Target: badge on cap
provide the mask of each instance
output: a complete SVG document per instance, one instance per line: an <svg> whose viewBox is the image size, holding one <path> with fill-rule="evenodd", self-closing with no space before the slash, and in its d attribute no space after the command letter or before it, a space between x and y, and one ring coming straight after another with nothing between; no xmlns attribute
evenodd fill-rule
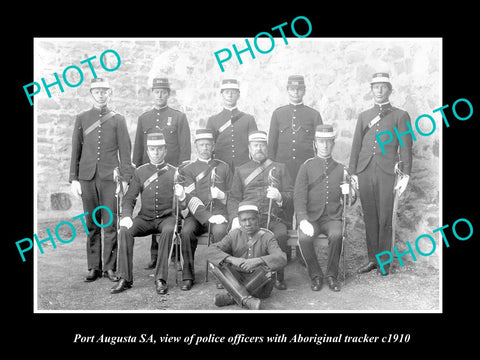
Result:
<svg viewBox="0 0 480 360"><path fill-rule="evenodd" d="M334 130L332 125L326 124L321 124L323 125L318 125L316 129L315 136L316 138L327 139L332 139L336 137L336 133Z"/></svg>

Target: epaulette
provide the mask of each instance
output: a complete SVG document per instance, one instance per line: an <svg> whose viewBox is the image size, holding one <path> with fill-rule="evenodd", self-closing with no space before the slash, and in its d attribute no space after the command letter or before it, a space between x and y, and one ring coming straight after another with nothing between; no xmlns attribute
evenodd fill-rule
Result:
<svg viewBox="0 0 480 360"><path fill-rule="evenodd" d="M178 167L179 169L184 167L192 163L192 161L190 160L184 160Z"/></svg>
<svg viewBox="0 0 480 360"><path fill-rule="evenodd" d="M317 156L313 156L315 157L312 157L304 161L306 162L302 163L305 164L312 160L317 158Z"/></svg>
<svg viewBox="0 0 480 360"><path fill-rule="evenodd" d="M142 165L140 165L140 166L135 169L138 170L150 164L151 163L146 163Z"/></svg>
<svg viewBox="0 0 480 360"><path fill-rule="evenodd" d="M215 158L212 160L215 160L217 162L228 166L228 164L224 161L220 159Z"/></svg>
<svg viewBox="0 0 480 360"><path fill-rule="evenodd" d="M264 228L260 228L259 231L262 236L267 233L270 233L273 237L274 235L274 234L271 230Z"/></svg>

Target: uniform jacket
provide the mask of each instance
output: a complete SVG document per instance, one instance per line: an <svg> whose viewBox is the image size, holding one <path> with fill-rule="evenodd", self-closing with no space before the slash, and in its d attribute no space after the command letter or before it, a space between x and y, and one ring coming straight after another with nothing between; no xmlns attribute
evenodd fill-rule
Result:
<svg viewBox="0 0 480 360"><path fill-rule="evenodd" d="M226 194L226 199L222 200L214 199L212 210L212 215L222 214L228 219L226 203L232 179L232 174L229 168L228 164L218 159L211 159L208 163L197 159L197 160L186 165L181 168L180 173L184 177L183 185L185 188L187 205L190 211L201 224L205 224L208 220L210 216L210 208L211 196L210 192L212 167L215 169L215 186Z"/></svg>
<svg viewBox="0 0 480 360"><path fill-rule="evenodd" d="M284 209L291 204L293 192L293 183L289 174L284 164L274 162L269 166L260 174L253 179L246 187L244 184L246 178L261 164L251 159L249 162L236 168L234 173L227 206L230 219L236 218L240 201L256 201L261 216L268 213L269 200L266 195L269 184L268 176L271 169L275 167L274 176L278 181L277 188L280 192L282 196L282 205L280 208L276 202L272 200L272 214L284 220Z"/></svg>
<svg viewBox="0 0 480 360"><path fill-rule="evenodd" d="M345 167L331 158L325 159L319 157L315 157L308 160L303 164L300 167L295 184L294 193L294 208L297 218L298 224L301 220L316 221L323 215L327 215L330 220L342 220L341 190L340 187L343 177ZM337 164L321 182L315 180L325 173L328 166L331 163Z"/></svg>
<svg viewBox="0 0 480 360"><path fill-rule="evenodd" d="M318 111L303 104L296 105L290 104L278 108L274 111L271 118L268 142L269 150L269 156L272 160L284 163L291 160L301 163L315 155L314 144L316 127L322 123L321 115Z"/></svg>
<svg viewBox="0 0 480 360"><path fill-rule="evenodd" d="M123 199L122 210L122 217L132 217L133 212L138 195L141 194L141 207L138 216L146 220L152 220L156 218L160 218L172 215L173 211L173 197L174 175L177 168L164 162L162 165L145 164L137 168L131 181L128 189ZM145 181L157 172L162 173L153 181L147 185Z"/></svg>
<svg viewBox="0 0 480 360"><path fill-rule="evenodd" d="M230 110L224 109L219 113L211 117L207 121L206 128L213 130L215 139L215 150L214 157L224 161L229 165L232 172L235 167L243 164L250 160L248 148L248 136L249 132L257 130L257 125L253 116L245 113L239 118L240 112L237 108ZM220 128L232 118L238 118L233 121L231 125L221 132L219 132Z"/></svg>
<svg viewBox="0 0 480 360"><path fill-rule="evenodd" d="M270 270L276 271L281 269L287 265L286 254L280 248L276 239L271 231L261 228L253 237L257 240L249 247L246 246L249 240L249 236L240 228L231 231L220 241L210 246L207 250L207 257L210 262L217 266L228 256L239 257L247 259L252 258L262 258ZM238 268L236 270L244 271Z"/></svg>
<svg viewBox="0 0 480 360"><path fill-rule="evenodd" d="M410 123L410 117L406 111L394 107L389 103L380 107L377 103L372 108L361 113L358 119L355 130L350 157L349 168L350 173L355 174L361 173L368 165L373 158L382 170L389 174L394 174L394 166L399 160L403 161L403 167L402 171L410 175L412 163L412 144L413 140L411 134L407 134L401 137L404 146L400 146L398 139L394 131L395 126L399 134L408 131L407 123ZM383 145L385 153L384 155L376 139L376 135L384 131L390 131L392 135L392 142ZM381 112L390 112L382 118L367 132L368 124ZM379 138L385 141L388 137L385 133Z"/></svg>
<svg viewBox="0 0 480 360"><path fill-rule="evenodd" d="M154 108L141 115L138 120L134 147L133 154L133 162L137 167L141 165L149 162L146 143L147 138L147 134L153 130L159 130L164 134L167 150L165 161L176 167L183 162L190 159L191 153L191 137L189 124L185 114L167 106L161 109Z"/></svg>
<svg viewBox="0 0 480 360"><path fill-rule="evenodd" d="M133 168L131 162L131 143L125 119L122 115L116 114L85 136L85 130L111 111L106 107L100 109L92 106L92 108L77 115L75 121L72 137L72 149L69 181L78 180L91 180L97 172L101 179L106 180L113 180L113 169L120 166L120 172L128 182L133 174Z"/></svg>

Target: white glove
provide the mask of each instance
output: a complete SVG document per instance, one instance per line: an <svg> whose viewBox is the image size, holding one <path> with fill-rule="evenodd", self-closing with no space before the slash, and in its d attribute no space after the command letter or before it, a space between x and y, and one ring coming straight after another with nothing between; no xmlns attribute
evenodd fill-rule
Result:
<svg viewBox="0 0 480 360"><path fill-rule="evenodd" d="M129 217L125 217L121 219L119 225L127 228L128 230L133 224L133 222L131 218Z"/></svg>
<svg viewBox="0 0 480 360"><path fill-rule="evenodd" d="M272 186L270 186L267 188L267 192L266 196L267 198L275 200L277 202L281 202L282 198L282 196L281 194L277 188Z"/></svg>
<svg viewBox="0 0 480 360"><path fill-rule="evenodd" d="M405 175L401 177L397 183L397 184L394 189L394 190L398 191L398 195L400 196L405 190L408 184L409 180L409 175Z"/></svg>
<svg viewBox="0 0 480 360"><path fill-rule="evenodd" d="M73 180L71 184L71 191L74 196L78 199L80 199L82 194L81 185L79 181Z"/></svg>
<svg viewBox="0 0 480 360"><path fill-rule="evenodd" d="M185 196L185 191L183 186L179 184L175 184L174 187L174 193L177 198L181 201L185 200L186 194Z"/></svg>
<svg viewBox="0 0 480 360"><path fill-rule="evenodd" d="M358 176L356 175L351 175L351 179L354 187L357 191L359 189Z"/></svg>
<svg viewBox="0 0 480 360"><path fill-rule="evenodd" d="M218 215L214 215L209 218L208 220L210 223L217 224L221 224L227 222L227 220L223 215L219 214Z"/></svg>
<svg viewBox="0 0 480 360"><path fill-rule="evenodd" d="M232 222L231 230L235 229L240 228L239 220L238 217L235 217Z"/></svg>
<svg viewBox="0 0 480 360"><path fill-rule="evenodd" d="M299 225L300 230L306 235L312 237L314 234L314 229L311 223L307 220L302 220Z"/></svg>
<svg viewBox="0 0 480 360"><path fill-rule="evenodd" d="M217 187L213 186L210 189L211 193L211 197L214 199L224 200L225 198L225 193Z"/></svg>
<svg viewBox="0 0 480 360"><path fill-rule="evenodd" d="M343 195L349 195L350 191L350 185L349 183L345 183L340 185L341 191Z"/></svg>
<svg viewBox="0 0 480 360"><path fill-rule="evenodd" d="M122 185L124 192L124 194L127 192L129 184L128 186L128 183L126 181L122 181Z"/></svg>

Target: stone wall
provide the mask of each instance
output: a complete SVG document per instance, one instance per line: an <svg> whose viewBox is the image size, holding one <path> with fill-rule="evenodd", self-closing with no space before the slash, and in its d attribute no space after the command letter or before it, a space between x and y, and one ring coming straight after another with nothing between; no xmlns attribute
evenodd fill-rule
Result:
<svg viewBox="0 0 480 360"><path fill-rule="evenodd" d="M237 44L239 49L244 48L245 39L129 39L56 39L40 38L35 41L35 82L44 77L47 83L54 81L53 72L61 75L66 66L77 65L83 69L85 76L82 84L75 88L64 86L64 93L51 88L52 97L48 98L44 91L35 97L36 129L36 165L37 215L39 219L51 218L68 219L83 212L80 200L72 198L68 181L71 147L71 136L75 115L91 106L88 89L92 76L87 64L80 65L80 61L96 55L97 59L92 62L98 76L108 78L113 88L111 107L125 116L133 145L138 116L151 107L150 86L154 77L167 75L174 89L168 105L186 113L192 132L198 127L204 126L207 118L222 109L219 87L222 77L237 77L241 83L240 109L254 115L260 129L268 131L271 114L274 109L287 103L286 81L289 74L301 74L305 76L307 90L304 103L319 110L325 123L333 123L339 135L334 150L334 158L347 164L355 125L359 113L372 105L369 83L373 71L390 71L394 89L391 99L392 104L408 111L413 121L419 116L441 106L441 41L437 39L353 39L289 38L286 46L281 38L276 39L275 48L268 54L255 53L256 58L252 59L248 52L242 54L243 64L239 64L234 56L225 66L225 73L221 72L215 60L214 52ZM399 209L399 238L413 242L418 235L427 233L439 226L439 159L441 132L441 122L437 115L437 131L429 137L418 136L414 146L414 158L411 182ZM116 71L108 72L101 68L98 58L107 49L114 49L121 56L121 65ZM363 237L363 221L361 217L361 208L358 203L349 213L349 225L354 236ZM438 267L438 257L420 258ZM427 122L424 132L432 128ZM267 50L268 44L260 47ZM78 78L69 80L76 83Z"/></svg>

